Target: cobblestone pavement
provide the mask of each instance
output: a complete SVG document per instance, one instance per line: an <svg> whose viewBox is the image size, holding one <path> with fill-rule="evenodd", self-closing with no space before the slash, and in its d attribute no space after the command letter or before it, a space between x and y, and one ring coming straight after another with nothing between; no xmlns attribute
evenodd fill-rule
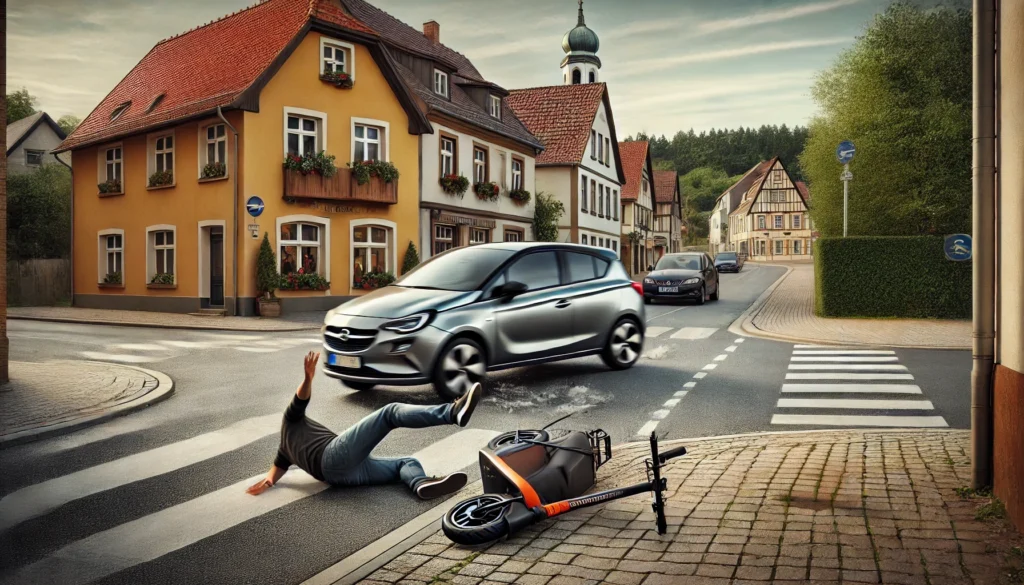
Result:
<svg viewBox="0 0 1024 585"><path fill-rule="evenodd" d="M977 584L1019 583L1024 577L1020 536L1009 527L997 502L956 490L970 484L969 437L967 431L853 431L782 434L686 441L689 453L666 466L668 534L657 535L649 497L638 496L576 511L532 527L503 542L475 550L454 545L439 532L369 576L363 583L420 583L552 585L610 583L621 585L787 583ZM620 448L600 471L598 490L641 481L647 444L634 444Z"/></svg>
<svg viewBox="0 0 1024 585"><path fill-rule="evenodd" d="M233 330L256 331L294 331L319 329L323 323L323 312L301 313L285 316L280 319L264 319L257 317L234 317L198 316L189 314L79 308L75 307L10 307L7 316L12 319L27 319L119 325L162 327L189 329Z"/></svg>
<svg viewBox="0 0 1024 585"><path fill-rule="evenodd" d="M96 413L135 399L152 391L159 385L158 379L137 369L110 364L64 361L40 363L11 361L10 366L10 383L0 387L0 437L30 429L57 424Z"/></svg>
<svg viewBox="0 0 1024 585"><path fill-rule="evenodd" d="M970 349L972 337L972 325L971 321L907 319L846 319L817 317L814 313L814 266L809 263L794 263L792 272L784 279L749 322L743 328L754 335L761 332L814 343L840 343L864 345Z"/></svg>

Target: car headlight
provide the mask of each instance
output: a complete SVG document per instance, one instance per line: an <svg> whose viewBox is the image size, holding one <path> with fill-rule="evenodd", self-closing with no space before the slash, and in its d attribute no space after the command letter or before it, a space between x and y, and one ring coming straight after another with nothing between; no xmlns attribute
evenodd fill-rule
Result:
<svg viewBox="0 0 1024 585"><path fill-rule="evenodd" d="M685 281L682 282L683 285L696 284L700 283L700 278L696 277L685 280Z"/></svg>
<svg viewBox="0 0 1024 585"><path fill-rule="evenodd" d="M655 282L653 279L649 278L644 278L644 284L655 284Z"/></svg>
<svg viewBox="0 0 1024 585"><path fill-rule="evenodd" d="M415 332L421 330L429 323L433 316L432 312L423 312L403 318L390 321L382 325L380 328L386 330L405 334Z"/></svg>

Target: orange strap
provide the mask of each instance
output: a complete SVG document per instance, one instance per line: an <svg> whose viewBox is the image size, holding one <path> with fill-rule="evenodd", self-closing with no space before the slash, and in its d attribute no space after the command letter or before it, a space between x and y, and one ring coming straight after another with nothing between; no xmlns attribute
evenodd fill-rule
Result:
<svg viewBox="0 0 1024 585"><path fill-rule="evenodd" d="M483 453L490 461L502 474L507 479L513 483L523 496L525 504L527 508L533 508L541 505L541 501L537 493L528 482L517 473L499 457L491 453L485 452Z"/></svg>

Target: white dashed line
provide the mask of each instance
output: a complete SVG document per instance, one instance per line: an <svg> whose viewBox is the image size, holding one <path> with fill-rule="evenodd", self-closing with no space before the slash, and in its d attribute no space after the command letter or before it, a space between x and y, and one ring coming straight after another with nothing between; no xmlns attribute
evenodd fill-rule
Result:
<svg viewBox="0 0 1024 585"><path fill-rule="evenodd" d="M703 370L714 370L717 366L719 364L712 363L708 364L703 367Z"/></svg>
<svg viewBox="0 0 1024 585"><path fill-rule="evenodd" d="M684 384L684 388L692 388L696 386L696 382L691 381Z"/></svg>
<svg viewBox="0 0 1024 585"><path fill-rule="evenodd" d="M693 377L697 379L701 379L705 377L706 377L707 373L702 371L700 372L695 373Z"/></svg>
<svg viewBox="0 0 1024 585"><path fill-rule="evenodd" d="M723 361L729 357L725 354L723 354L718 356L717 356L713 359L716 361Z"/></svg>
<svg viewBox="0 0 1024 585"><path fill-rule="evenodd" d="M652 419L657 420L662 420L669 415L669 410L663 409L664 410L659 410L652 413Z"/></svg>
<svg viewBox="0 0 1024 585"><path fill-rule="evenodd" d="M674 398L665 402L664 406L668 408L671 408L675 406L680 402L680 398Z"/></svg>
<svg viewBox="0 0 1024 585"><path fill-rule="evenodd" d="M656 428L658 424L658 421L649 421L636 433L640 436L649 436Z"/></svg>
<svg viewBox="0 0 1024 585"><path fill-rule="evenodd" d="M737 338L734 342L734 343L739 344L743 343L745 340L742 338Z"/></svg>
<svg viewBox="0 0 1024 585"><path fill-rule="evenodd" d="M682 398L686 396L688 392L686 391L679 391L674 394L675 399L676 398Z"/></svg>
<svg viewBox="0 0 1024 585"><path fill-rule="evenodd" d="M736 351L737 347L736 345L731 345L725 349L725 351L731 353Z"/></svg>
<svg viewBox="0 0 1024 585"><path fill-rule="evenodd" d="M672 329L672 327L654 326L647 326L645 333L646 337L651 338L655 338Z"/></svg>

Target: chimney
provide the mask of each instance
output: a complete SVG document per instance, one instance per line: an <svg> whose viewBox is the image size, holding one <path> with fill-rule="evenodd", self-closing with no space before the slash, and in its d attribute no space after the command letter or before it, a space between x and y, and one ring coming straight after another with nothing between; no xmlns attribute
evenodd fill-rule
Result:
<svg viewBox="0 0 1024 585"><path fill-rule="evenodd" d="M440 32L440 24L432 20L423 24L423 34L432 42L436 44L440 42L439 38Z"/></svg>

